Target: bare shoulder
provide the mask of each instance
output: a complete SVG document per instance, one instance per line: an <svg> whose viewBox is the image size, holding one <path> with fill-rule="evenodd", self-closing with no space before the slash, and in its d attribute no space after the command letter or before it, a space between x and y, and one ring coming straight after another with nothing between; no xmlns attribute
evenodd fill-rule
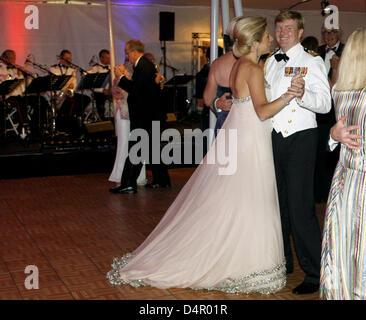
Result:
<svg viewBox="0 0 366 320"><path fill-rule="evenodd" d="M215 60L213 62L211 66L211 67L215 67L223 65L232 64L236 61L236 59L233 55L232 52L229 52L221 56Z"/></svg>
<svg viewBox="0 0 366 320"><path fill-rule="evenodd" d="M263 73L263 71L262 67L258 64L256 64L246 59L240 59L239 66L242 71L251 76L255 74L256 75L260 73Z"/></svg>
<svg viewBox="0 0 366 320"><path fill-rule="evenodd" d="M237 60L238 59L234 56L232 51L230 51L226 53L222 56L219 58L223 58L221 59L229 62L232 62Z"/></svg>

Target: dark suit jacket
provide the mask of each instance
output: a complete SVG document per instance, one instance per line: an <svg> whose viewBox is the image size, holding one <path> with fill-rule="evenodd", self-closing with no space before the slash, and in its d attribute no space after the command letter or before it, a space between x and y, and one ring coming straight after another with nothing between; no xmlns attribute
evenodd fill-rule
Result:
<svg viewBox="0 0 366 320"><path fill-rule="evenodd" d="M322 58L324 60L325 60L326 50L326 45L323 45L318 48L319 54ZM336 52L334 53L340 58L343 51L345 45L342 43L340 43ZM332 77L332 73L333 71L331 67L328 74L329 79L330 78Z"/></svg>
<svg viewBox="0 0 366 320"><path fill-rule="evenodd" d="M122 77L117 85L129 94L127 99L130 119L130 126L131 130L138 128L151 129L151 120L157 120L158 106L158 93L155 81L156 71L155 67L149 60L142 56L134 70L131 81L125 77Z"/></svg>
<svg viewBox="0 0 366 320"><path fill-rule="evenodd" d="M330 128L336 121L333 103L333 100L332 102L332 106L331 111L325 114L321 114L317 113L316 116L317 121L320 127L322 125L327 126L328 133ZM321 45L318 49L319 55L323 58L321 59L325 60L326 50L326 45ZM340 58L344 48L344 44L340 43L336 52L334 53ZM331 67L328 74L329 79L330 77L331 79L333 71Z"/></svg>

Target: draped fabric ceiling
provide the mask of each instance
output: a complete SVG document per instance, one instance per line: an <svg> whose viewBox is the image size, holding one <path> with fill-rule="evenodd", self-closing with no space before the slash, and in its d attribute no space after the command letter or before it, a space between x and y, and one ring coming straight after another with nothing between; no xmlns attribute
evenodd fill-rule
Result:
<svg viewBox="0 0 366 320"><path fill-rule="evenodd" d="M34 56L37 63L49 65L57 62L56 56L63 49L70 49L73 54L73 62L88 70L89 59L103 48L109 48L109 41L107 16L105 1L98 0L84 1L69 1L69 5L62 1L28 1L0 1L0 23L2 32L0 34L0 51L7 49L14 49L17 53L17 64L23 64L26 56L31 52ZM157 65L162 57L161 44L159 40L159 11L175 12L175 40L167 42L167 62L181 73L191 74L192 68L192 32L210 34L210 0L143 0L139 1L113 0L112 11L117 64L123 62L124 58L123 50L125 42L132 38L141 39L146 45L146 51L153 52ZM361 26L366 27L366 1L362 0L328 1L340 7L340 23L345 39L355 28ZM270 29L273 32L273 21L279 9L288 7L296 2L296 0L282 0L278 1L268 0L243 0L244 15L254 15L267 17ZM295 7L306 17L305 36L314 35L320 40L320 29L324 19L320 14L320 1L313 0ZM38 10L39 24L38 29L26 29L25 21L30 13L26 13L26 8L30 5L35 5ZM231 8L230 17L234 17L233 1L229 0ZM168 79L172 75L168 69Z"/></svg>

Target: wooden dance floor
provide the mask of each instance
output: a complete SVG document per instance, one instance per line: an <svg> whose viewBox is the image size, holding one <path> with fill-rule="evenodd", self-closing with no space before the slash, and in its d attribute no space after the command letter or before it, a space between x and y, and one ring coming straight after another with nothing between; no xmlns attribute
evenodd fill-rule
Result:
<svg viewBox="0 0 366 320"><path fill-rule="evenodd" d="M68 176L57 176L2 180L0 186L0 299L7 300L30 299L98 299L143 300L147 299L170 300L202 300L213 299L260 300L264 299L279 300L318 300L318 294L298 296L292 294L291 290L303 280L304 274L296 262L294 273L288 276L286 288L275 294L267 295L226 294L219 292L198 291L186 289L174 289L164 290L148 287L136 289L128 286L113 287L105 277L113 258L135 249L153 229L192 173L194 168L181 168L170 170L173 188L169 190L150 190L140 186L136 195L111 195L107 190L114 185L107 181L109 174L91 174ZM31 274L25 274L25 268L30 265L37 265L39 273L39 289L25 289L25 278ZM317 205L317 211L322 226L324 205Z"/></svg>

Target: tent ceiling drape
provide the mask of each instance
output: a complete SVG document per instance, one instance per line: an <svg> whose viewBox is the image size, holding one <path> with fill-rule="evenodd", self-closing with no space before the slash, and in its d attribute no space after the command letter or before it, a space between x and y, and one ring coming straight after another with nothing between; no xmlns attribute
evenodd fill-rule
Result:
<svg viewBox="0 0 366 320"><path fill-rule="evenodd" d="M73 61L86 69L91 56L97 54L101 48L109 48L108 24L106 10L103 4L107 1L95 0L85 1L79 0L79 3L93 2L101 5L54 5L55 0L49 1L19 0L5 1L0 1L0 26L2 31L0 35L0 52L10 48L17 51L17 61L22 64L27 54L32 53L39 63L50 65L57 62L56 56L63 49L70 49L73 54ZM141 39L146 45L146 50L154 53L158 65L162 57L161 44L159 40L159 11L169 11L175 13L175 41L167 41L167 62L181 73L192 74L192 33L198 33L205 34L210 33L210 0L144 0L138 1L110 0L114 4L112 10L117 64L123 62L124 56L123 48L126 41L132 38ZM314 35L321 41L320 30L324 19L320 14L320 0L313 0L298 7L304 9L308 5L314 5L316 10L311 11L301 10L306 20L305 36ZM344 41L356 27L366 27L366 12L344 12L340 11L340 25L343 30ZM266 17L271 32L273 33L273 21L279 10L249 8L248 6L255 3L251 0L243 0L244 15L258 15ZM39 10L39 29L27 30L24 23L26 15L24 9L26 5L36 3ZM296 2L296 0L255 0L261 4L271 6L275 3L280 8ZM329 0L332 4L346 3L350 9L355 4L355 0ZM365 0L358 0L359 8L364 8ZM233 8L230 9L230 18L234 16ZM173 75L168 69L168 79ZM198 6L190 6L194 2ZM173 3L182 6L172 6ZM66 3L64 0L57 3ZM233 0L228 2L233 5ZM169 2L169 6L163 5Z"/></svg>
<svg viewBox="0 0 366 320"><path fill-rule="evenodd" d="M133 5L155 5L178 6L210 6L211 0L112 0L112 4ZM244 8L250 8L274 10L282 8L287 8L296 3L302 1L298 0L275 0L277 1L269 0L243 0L242 3ZM330 3L337 6L340 11L357 12L366 12L366 0L329 0ZM43 3L47 2L51 3L66 3L64 2L73 3L87 3L104 4L106 0L76 0L78 1L70 0L52 0L48 1L32 0L16 0L10 2L26 2ZM311 0L296 7L297 10L321 10L320 0ZM229 1L231 7L233 7L233 1Z"/></svg>

